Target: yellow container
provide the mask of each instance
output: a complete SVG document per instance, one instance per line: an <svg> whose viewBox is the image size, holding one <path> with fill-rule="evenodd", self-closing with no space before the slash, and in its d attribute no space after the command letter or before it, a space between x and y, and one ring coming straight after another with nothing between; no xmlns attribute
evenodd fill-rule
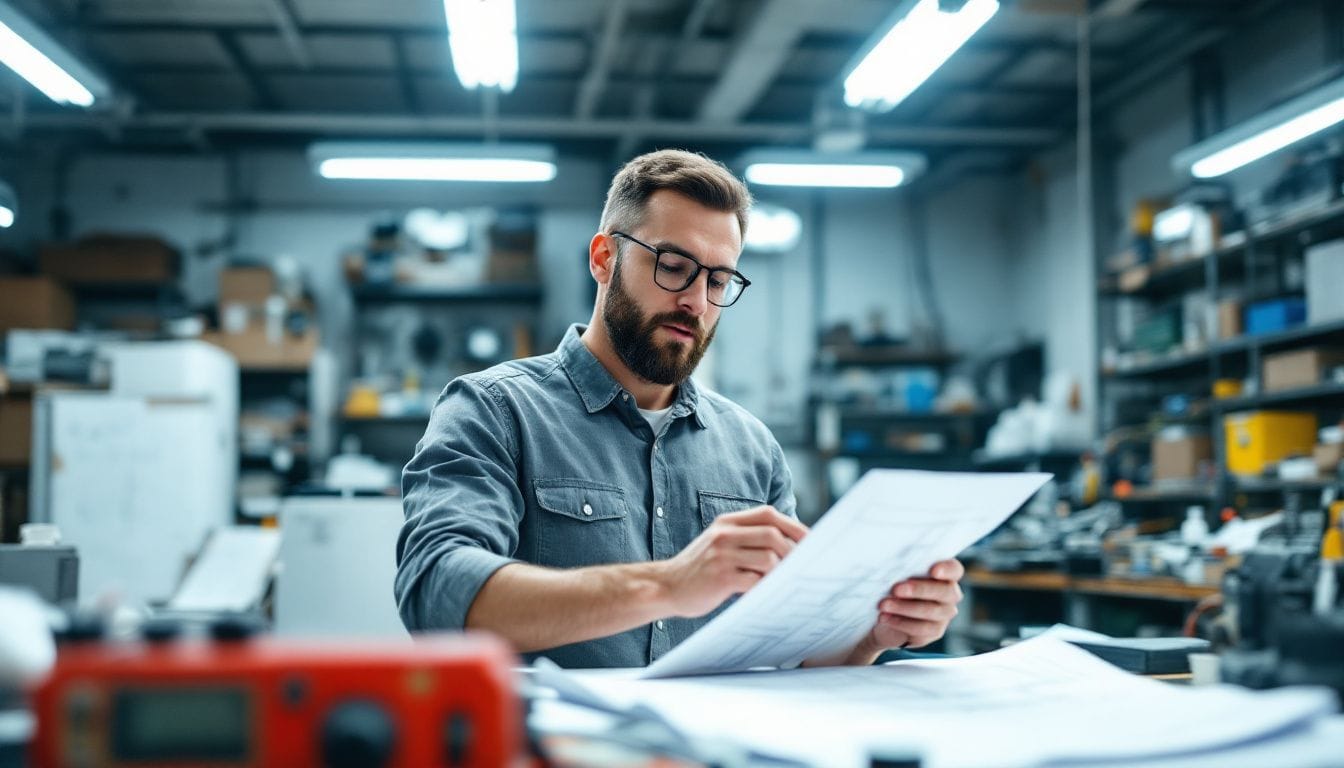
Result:
<svg viewBox="0 0 1344 768"><path fill-rule="evenodd" d="M1234 475L1260 475L1270 466L1289 456L1311 453L1316 442L1317 420L1313 414L1258 411L1226 415L1224 419L1227 468Z"/></svg>
<svg viewBox="0 0 1344 768"><path fill-rule="evenodd" d="M1217 379L1213 385L1212 391L1214 399L1227 399L1237 397L1242 393L1243 388L1242 381L1235 379Z"/></svg>

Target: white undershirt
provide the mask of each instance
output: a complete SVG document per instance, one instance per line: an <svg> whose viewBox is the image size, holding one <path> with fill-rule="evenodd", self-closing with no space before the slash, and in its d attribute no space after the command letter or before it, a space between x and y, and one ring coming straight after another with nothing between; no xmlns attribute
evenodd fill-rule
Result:
<svg viewBox="0 0 1344 768"><path fill-rule="evenodd" d="M641 408L638 409L640 413L648 422L655 436L659 435L662 428L670 418L671 414L672 406L658 410L648 410Z"/></svg>

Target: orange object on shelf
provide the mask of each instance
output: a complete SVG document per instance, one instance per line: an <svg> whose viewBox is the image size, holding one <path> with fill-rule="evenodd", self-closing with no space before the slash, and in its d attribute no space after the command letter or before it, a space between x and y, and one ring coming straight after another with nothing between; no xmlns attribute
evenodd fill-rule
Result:
<svg viewBox="0 0 1344 768"><path fill-rule="evenodd" d="M1228 399L1240 396L1243 391L1243 385L1241 381L1234 379L1218 379L1213 383L1212 394L1215 399Z"/></svg>

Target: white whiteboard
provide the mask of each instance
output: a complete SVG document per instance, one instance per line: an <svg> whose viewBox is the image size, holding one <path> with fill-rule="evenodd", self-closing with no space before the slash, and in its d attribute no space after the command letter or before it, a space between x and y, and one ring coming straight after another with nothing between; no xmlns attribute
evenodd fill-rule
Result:
<svg viewBox="0 0 1344 768"><path fill-rule="evenodd" d="M80 558L80 604L90 605L109 593L131 603L166 600L173 592L188 557L198 549L211 529L231 522L231 508L219 495L218 472L234 457L222 455L216 421L208 402L156 402L145 398L97 393L54 393L49 396L49 455L48 518L60 527L64 539L77 547Z"/></svg>

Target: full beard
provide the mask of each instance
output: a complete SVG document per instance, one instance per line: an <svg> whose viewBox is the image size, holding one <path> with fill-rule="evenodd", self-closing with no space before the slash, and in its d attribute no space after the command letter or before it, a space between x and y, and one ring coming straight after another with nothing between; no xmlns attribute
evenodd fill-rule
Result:
<svg viewBox="0 0 1344 768"><path fill-rule="evenodd" d="M619 259L614 270L608 295L602 313L604 325L618 355L628 368L643 380L660 385L679 385L691 375L703 357L717 330L713 327L706 333L698 318L683 312L659 313L645 320L636 304L623 287ZM691 330L693 338L690 342L677 341L659 342L655 335L662 324L678 324Z"/></svg>

